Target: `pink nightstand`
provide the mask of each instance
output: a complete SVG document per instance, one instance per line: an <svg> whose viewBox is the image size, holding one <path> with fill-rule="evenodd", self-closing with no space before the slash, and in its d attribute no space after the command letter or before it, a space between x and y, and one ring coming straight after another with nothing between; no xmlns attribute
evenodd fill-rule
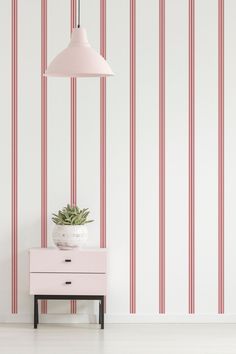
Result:
<svg viewBox="0 0 236 354"><path fill-rule="evenodd" d="M94 300L99 300L99 322L103 330L104 326L104 298L106 294L106 284L107 280L106 269L106 262L107 254L106 249L80 249L69 251L63 251L52 248L35 248L30 250L30 294L34 296L34 328L37 328L38 320L38 300L45 299L66 299L75 300L79 299Z"/></svg>

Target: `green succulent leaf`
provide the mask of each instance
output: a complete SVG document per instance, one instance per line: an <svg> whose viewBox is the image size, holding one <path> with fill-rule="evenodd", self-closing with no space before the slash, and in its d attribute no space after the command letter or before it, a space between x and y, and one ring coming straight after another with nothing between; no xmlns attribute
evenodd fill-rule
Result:
<svg viewBox="0 0 236 354"><path fill-rule="evenodd" d="M84 225L88 223L95 221L93 220L89 220L87 219L90 212L88 208L81 209L77 206L73 206L69 204L66 204L68 205L57 212L59 213L53 213L52 216L52 220L55 224L60 225Z"/></svg>

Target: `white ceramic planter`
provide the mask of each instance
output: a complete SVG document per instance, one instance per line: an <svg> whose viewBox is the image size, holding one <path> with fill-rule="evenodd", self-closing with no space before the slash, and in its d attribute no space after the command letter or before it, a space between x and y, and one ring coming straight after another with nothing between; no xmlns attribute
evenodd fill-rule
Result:
<svg viewBox="0 0 236 354"><path fill-rule="evenodd" d="M60 249L63 250L70 250L79 247L83 246L87 242L88 234L87 226L85 225L55 225L52 236L54 244Z"/></svg>

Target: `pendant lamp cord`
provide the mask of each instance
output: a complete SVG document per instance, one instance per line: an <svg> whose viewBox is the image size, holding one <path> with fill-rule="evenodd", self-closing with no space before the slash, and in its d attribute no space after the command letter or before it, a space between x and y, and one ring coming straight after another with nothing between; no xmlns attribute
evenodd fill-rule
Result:
<svg viewBox="0 0 236 354"><path fill-rule="evenodd" d="M76 27L80 28L80 0L78 0L78 26Z"/></svg>

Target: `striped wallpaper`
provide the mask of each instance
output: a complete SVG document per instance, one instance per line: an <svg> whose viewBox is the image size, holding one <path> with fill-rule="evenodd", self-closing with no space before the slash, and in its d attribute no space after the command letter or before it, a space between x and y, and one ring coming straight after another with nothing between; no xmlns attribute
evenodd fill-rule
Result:
<svg viewBox="0 0 236 354"><path fill-rule="evenodd" d="M3 0L0 5L1 40L5 49L0 58L1 78L0 86L2 130L0 134L2 170L0 187L1 201L0 279L6 284L6 290L0 301L0 319L14 314L19 316L32 312L32 300L28 295L28 248L52 246L51 233L53 225L50 220L51 213L68 203L89 207L96 222L89 227L89 246L109 247L109 275L106 314L117 321L129 315L153 316L157 321L167 315L235 314L236 310L236 287L234 272L236 261L234 256L236 223L234 213L236 167L234 161L236 125L234 117L236 112L235 93L236 71L235 67L236 51L234 36L236 29L236 2L232 0L151 0L145 3L140 0L99 0L81 1L81 25L86 27L91 44L108 60L116 74L113 78L77 80L45 78L43 74L49 62L68 42L71 30L76 25L77 0L23 0ZM92 313L96 307L86 302L65 302L55 304L42 301L41 313Z"/></svg>
<svg viewBox="0 0 236 354"><path fill-rule="evenodd" d="M161 0L163 1L159 1L159 313L165 313L165 0Z"/></svg>
<svg viewBox="0 0 236 354"><path fill-rule="evenodd" d="M17 270L18 260L18 5L17 0L12 1L12 47L11 54L12 70L11 68L12 76L12 89L11 93L12 119L12 135L11 139L12 147L12 156L11 158L12 162L12 166L11 170L12 174L12 207L11 211L12 223L11 228L12 238L11 242L12 254L11 253L12 283L11 287L12 289L11 295L12 303L12 313L17 313L18 307L18 274Z"/></svg>
<svg viewBox="0 0 236 354"><path fill-rule="evenodd" d="M188 227L189 236L189 303L189 313L195 313L195 0L189 0L189 42L188 46L189 54L189 104L188 102L189 118L188 126L189 132L189 176L189 206L188 204L189 218L188 222L189 228Z"/></svg>
<svg viewBox="0 0 236 354"><path fill-rule="evenodd" d="M77 80L74 78L70 79L71 86L70 90L71 96L71 138L70 136L71 142L71 194L70 201L71 205L77 205L77 133L76 135L77 125ZM71 13L70 28L70 32L72 32L73 28L76 27L77 11L76 0L71 0ZM71 300L71 313L76 313L76 300Z"/></svg>
<svg viewBox="0 0 236 354"><path fill-rule="evenodd" d="M45 1L41 1L41 247L47 247L47 185L47 78L43 76L44 73L47 67L47 0L43 0ZM41 313L47 313L47 303L44 299L41 303Z"/></svg>

